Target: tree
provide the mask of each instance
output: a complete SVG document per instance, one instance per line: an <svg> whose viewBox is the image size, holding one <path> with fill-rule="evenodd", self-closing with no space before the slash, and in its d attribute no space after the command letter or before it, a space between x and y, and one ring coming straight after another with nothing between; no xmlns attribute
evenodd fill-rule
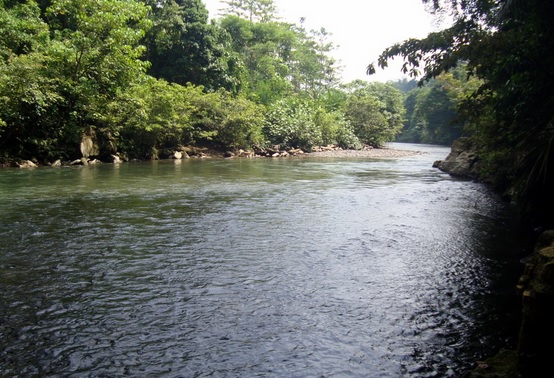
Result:
<svg viewBox="0 0 554 378"><path fill-rule="evenodd" d="M338 68L335 61L329 54L335 46L328 41L330 34L323 29L307 33L304 28L286 23L276 22L254 22L232 15L228 15L219 21L221 25L231 36L234 53L242 58L246 72L243 82L248 98L254 101L267 105L293 92L305 94L313 98L323 95L337 85L338 81L337 76Z"/></svg>
<svg viewBox="0 0 554 378"><path fill-rule="evenodd" d="M152 10L151 17L153 26L146 36L145 41L147 52L145 59L152 63L148 73L157 78L162 78L168 81L184 85L190 83L203 86L207 90L216 90L221 87L234 92L239 91L241 85L240 78L242 68L239 57L235 55L230 47L231 41L229 35L217 25L208 23L208 11L201 0L175 0L155 1L150 1Z"/></svg>
<svg viewBox="0 0 554 378"><path fill-rule="evenodd" d="M139 2L124 0L56 0L42 4L46 8L40 18L41 10L35 2L14 2L15 6L2 8L2 17L10 14L17 15L18 21L9 18L11 26L21 25L19 37L10 37L1 49L7 58L0 67L0 117L5 125L0 137L0 144L19 157L50 159L76 155L83 134L109 134L113 125L107 124L104 115L117 98L145 73L146 63L139 59L145 49L138 44L149 24L146 17L148 8Z"/></svg>
<svg viewBox="0 0 554 378"><path fill-rule="evenodd" d="M232 47L235 53L242 58L242 62L245 68L245 74L243 80L243 87L247 97L253 101L267 105L288 94L292 93L293 88L288 78L289 73L287 63L290 59L291 52L296 42L296 36L289 25L275 22L259 23L254 23L236 16L229 15L220 20L221 25L232 38Z"/></svg>
<svg viewBox="0 0 554 378"><path fill-rule="evenodd" d="M429 79L453 68L460 62L467 63L467 73L479 77L482 81L478 88L462 103L461 112L468 117L468 128L474 141L480 148L484 170L490 174L490 178L501 190L511 187L525 217L524 222L531 227L554 225L554 199L551 194L554 190L554 177L551 173L554 160L552 150L554 135L554 77L550 74L554 61L554 29L551 22L554 17L554 2L542 0L463 0L437 1L423 0L436 12L450 12L453 16L452 26L421 39L412 39L392 46L384 51L378 59L379 66L386 67L388 59L399 55L405 58L404 71L414 75L422 75L423 79ZM367 72L374 72L374 67L370 65Z"/></svg>
<svg viewBox="0 0 554 378"><path fill-rule="evenodd" d="M226 10L226 14L232 14L250 21L251 22L267 22L274 21L276 17L276 7L274 4L273 0L226 0L225 2L228 6Z"/></svg>
<svg viewBox="0 0 554 378"><path fill-rule="evenodd" d="M401 92L395 88L389 83L368 83L361 80L355 80L345 86L346 90L350 93L344 106L344 110L346 117L353 125L355 133L361 141L370 145L377 147L381 147L384 143L392 141L402 128L404 115L403 96Z"/></svg>
<svg viewBox="0 0 554 378"><path fill-rule="evenodd" d="M340 70L335 59L330 54L336 47L330 40L331 34L324 28L307 32L303 26L302 21L300 26L294 28L297 34L297 42L290 60L288 64L290 73L290 79L297 93L302 91L315 98L323 94L339 84L338 74Z"/></svg>

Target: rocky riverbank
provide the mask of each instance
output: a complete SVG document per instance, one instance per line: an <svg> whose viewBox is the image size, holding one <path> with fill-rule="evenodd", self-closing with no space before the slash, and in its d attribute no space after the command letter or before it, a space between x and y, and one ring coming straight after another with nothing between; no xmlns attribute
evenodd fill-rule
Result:
<svg viewBox="0 0 554 378"><path fill-rule="evenodd" d="M312 152L305 154L305 156L318 157L345 158L395 158L422 154L422 152L418 151L405 150L389 148L365 148L367 149L355 150L347 150L337 149L333 150Z"/></svg>
<svg viewBox="0 0 554 378"><path fill-rule="evenodd" d="M554 350L552 343L554 335L554 230L545 230L536 241L534 252L523 260L525 264L525 270L515 290L521 301L522 320L519 334L517 350L504 350L487 360L478 363L476 369L462 376L464 378L520 378L549 376L552 369L550 359ZM477 151L468 139L459 139L452 144L451 152L445 160L435 162L433 166L454 176L464 177L486 182L488 180L480 176L479 156Z"/></svg>
<svg viewBox="0 0 554 378"><path fill-rule="evenodd" d="M183 147L176 149L168 149L160 152L159 155L154 156L152 160L166 159L211 158L261 158L265 157L274 158L301 157L338 158L396 158L421 154L423 153L418 151L389 148L377 148L367 147L357 150L342 149L335 146L315 147L309 152L299 149L281 150L278 145L273 147L255 151L247 151L241 150L234 152L202 147ZM100 159L93 156L85 157L65 162L58 160L47 163L40 163L35 160L15 159L0 159L0 167L9 167L30 168L37 167L41 165L46 166L92 165L100 163L122 163L130 160L120 155L112 155L108 158Z"/></svg>

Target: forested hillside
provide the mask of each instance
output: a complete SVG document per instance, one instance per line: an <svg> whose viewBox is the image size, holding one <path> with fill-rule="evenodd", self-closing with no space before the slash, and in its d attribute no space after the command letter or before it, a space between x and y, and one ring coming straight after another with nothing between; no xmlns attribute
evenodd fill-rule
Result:
<svg viewBox="0 0 554 378"><path fill-rule="evenodd" d="M80 146L83 139L94 141L94 148L86 154L101 159L116 154L124 158L150 159L159 157L161 149L192 145L206 145L221 149L262 149L269 145L309 150L315 146L333 144L346 148L359 148L364 144L379 146L394 139L403 126L403 95L389 84L373 83L355 83L345 87L340 81L340 68L329 53L335 48L326 29L307 30L302 26L278 21L272 1L229 2L226 14L211 22L202 0L135 1L131 0L65 0L41 1L1 0L0 5L0 157L4 159L30 159L40 163L81 158Z"/></svg>

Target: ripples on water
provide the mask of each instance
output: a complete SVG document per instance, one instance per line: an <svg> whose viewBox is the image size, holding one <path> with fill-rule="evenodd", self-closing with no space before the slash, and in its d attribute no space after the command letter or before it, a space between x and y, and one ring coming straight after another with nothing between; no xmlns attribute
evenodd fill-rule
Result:
<svg viewBox="0 0 554 378"><path fill-rule="evenodd" d="M477 360L510 342L515 323L513 289L519 268L516 261L518 250L505 206L482 185L454 179L430 167L434 160L444 158L449 149L426 146L404 146L425 150L426 154L390 160L272 159L160 162L75 168L0 171L0 280L2 295L0 302L1 376L152 376L175 377L213 376L338 377L457 377Z"/></svg>

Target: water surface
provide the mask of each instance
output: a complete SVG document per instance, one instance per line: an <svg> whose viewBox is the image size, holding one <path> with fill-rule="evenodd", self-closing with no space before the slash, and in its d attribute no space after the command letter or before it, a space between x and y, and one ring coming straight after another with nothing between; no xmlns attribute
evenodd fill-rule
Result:
<svg viewBox="0 0 554 378"><path fill-rule="evenodd" d="M456 377L473 366L476 361L511 342L515 325L513 288L520 268L516 258L520 250L506 204L481 184L455 179L431 167L434 160L444 158L450 149L435 146L395 145L425 152L414 156L390 159L291 158L164 161L83 167L0 170L0 376L101 377L129 376L186 377L344 377Z"/></svg>

